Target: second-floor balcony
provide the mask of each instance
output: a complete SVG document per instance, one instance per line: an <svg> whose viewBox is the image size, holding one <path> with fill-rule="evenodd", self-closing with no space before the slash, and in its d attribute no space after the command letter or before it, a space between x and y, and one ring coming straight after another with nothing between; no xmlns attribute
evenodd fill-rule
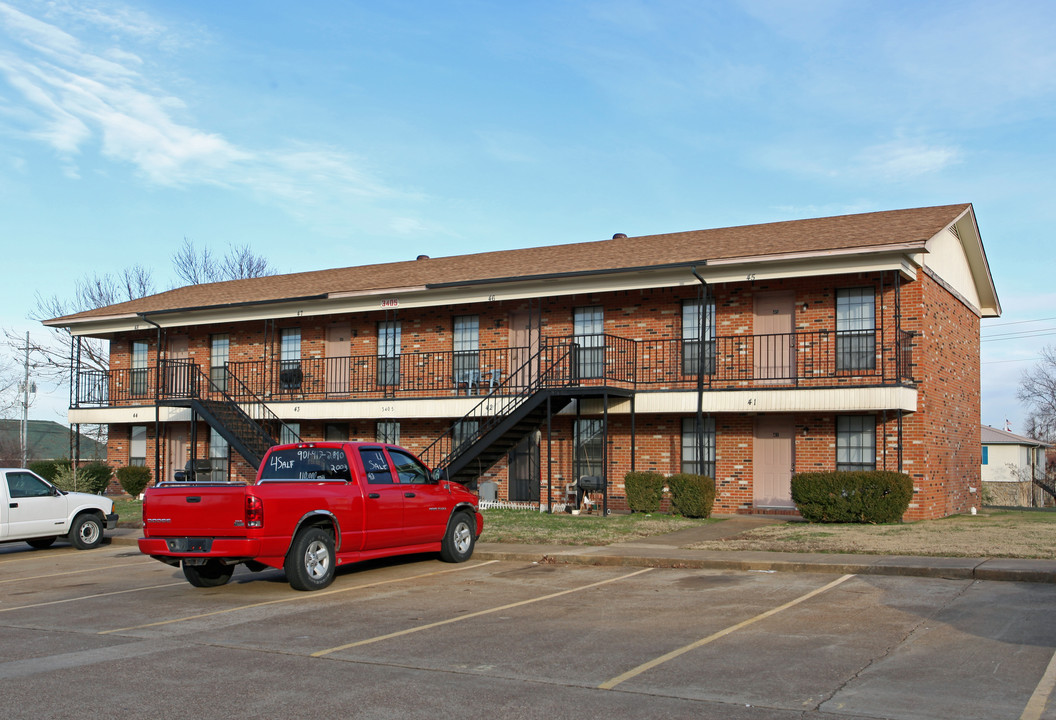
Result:
<svg viewBox="0 0 1056 720"><path fill-rule="evenodd" d="M728 336L702 341L676 339L634 340L611 335L542 338L538 347L483 348L475 351L406 352L395 354L232 362L208 369L209 382L235 399L255 397L269 402L397 398L447 398L456 396L516 393L538 378L539 368L546 368L545 386L593 386L648 391L814 388L913 384L913 335L900 330L885 340L879 331L836 332L818 331L781 334ZM148 405L160 399L182 396L182 369L188 361L163 361L148 367L78 371L74 386L73 407Z"/></svg>

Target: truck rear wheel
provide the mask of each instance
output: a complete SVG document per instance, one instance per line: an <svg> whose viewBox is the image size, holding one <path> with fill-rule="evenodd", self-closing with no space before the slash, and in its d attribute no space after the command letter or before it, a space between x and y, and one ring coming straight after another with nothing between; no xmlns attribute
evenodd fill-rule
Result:
<svg viewBox="0 0 1056 720"><path fill-rule="evenodd" d="M335 554L334 539L328 531L318 527L309 527L299 532L294 539L284 563L284 569L290 585L297 590L307 591L323 589L333 582L335 571Z"/></svg>
<svg viewBox="0 0 1056 720"><path fill-rule="evenodd" d="M183 574L191 585L197 587L214 587L221 586L227 583L233 575L234 565L226 565L216 559L207 561L204 565L191 565L186 562L182 563Z"/></svg>
<svg viewBox="0 0 1056 720"><path fill-rule="evenodd" d="M442 542L441 551L441 559L446 562L458 563L468 560L472 555L475 543L475 533L476 527L474 519L470 513L463 511L458 511L451 517Z"/></svg>
<svg viewBox="0 0 1056 720"><path fill-rule="evenodd" d="M82 514L75 519L68 535L69 541L78 549L82 550L95 548L100 545L103 537L103 528L102 523L96 515L90 514Z"/></svg>

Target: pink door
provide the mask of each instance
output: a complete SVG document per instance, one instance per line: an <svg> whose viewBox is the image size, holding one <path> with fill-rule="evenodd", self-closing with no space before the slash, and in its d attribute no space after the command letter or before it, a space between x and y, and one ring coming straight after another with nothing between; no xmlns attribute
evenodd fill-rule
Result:
<svg viewBox="0 0 1056 720"><path fill-rule="evenodd" d="M184 427L169 427L167 435L167 446L165 474L162 478L157 478L156 481L170 481L175 479L174 475L177 470L183 470L189 457L188 429Z"/></svg>
<svg viewBox="0 0 1056 720"><path fill-rule="evenodd" d="M328 394L347 394L350 389L351 324L347 322L334 324L327 327L325 339L326 370L325 389Z"/></svg>
<svg viewBox="0 0 1056 720"><path fill-rule="evenodd" d="M754 378L764 383L783 383L793 379L795 370L793 334L794 302L794 292L768 292L757 294L754 299L754 345L753 349L754 367Z"/></svg>
<svg viewBox="0 0 1056 720"><path fill-rule="evenodd" d="M191 385L191 368L189 358L189 338L185 335L174 335L169 339L167 349L167 370L165 380L165 388L167 392L179 397L185 397Z"/></svg>
<svg viewBox="0 0 1056 720"><path fill-rule="evenodd" d="M793 470L793 457L794 425L791 417L779 415L758 416L755 422L753 460L753 497L755 507L794 508L790 492L790 481Z"/></svg>
<svg viewBox="0 0 1056 720"><path fill-rule="evenodd" d="M533 322L533 314L528 311L516 311L509 314L509 346L511 350L511 356L508 371L518 386L524 386L530 383L538 373L538 361L535 355L539 352L540 336L538 324Z"/></svg>

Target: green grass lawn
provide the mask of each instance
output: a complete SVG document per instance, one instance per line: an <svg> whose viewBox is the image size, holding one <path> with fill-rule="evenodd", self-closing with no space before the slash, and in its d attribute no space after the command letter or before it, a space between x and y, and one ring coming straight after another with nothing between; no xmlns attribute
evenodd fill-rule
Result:
<svg viewBox="0 0 1056 720"><path fill-rule="evenodd" d="M132 523L137 525L142 522L142 502L137 499L127 498L114 498L114 511L119 515L119 524L123 526L127 523Z"/></svg>
<svg viewBox="0 0 1056 720"><path fill-rule="evenodd" d="M696 519L660 514L622 514L605 516L595 515L573 515L561 513L550 514L527 510L488 509L482 512L484 519L484 530L479 541L488 542L535 544L589 545L603 545L677 531L721 521L712 519Z"/></svg>

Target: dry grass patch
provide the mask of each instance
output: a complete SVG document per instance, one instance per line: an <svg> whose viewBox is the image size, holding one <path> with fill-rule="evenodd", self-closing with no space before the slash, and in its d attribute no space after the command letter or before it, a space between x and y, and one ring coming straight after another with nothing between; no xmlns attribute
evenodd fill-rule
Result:
<svg viewBox="0 0 1056 720"><path fill-rule="evenodd" d="M693 519L662 514L598 515L584 515L574 516L562 513L550 514L534 511L490 509L483 511L484 528L480 542L527 544L583 545L598 546L673 532L691 527L696 527L720 521L705 519Z"/></svg>
<svg viewBox="0 0 1056 720"><path fill-rule="evenodd" d="M796 522L759 528L730 539L698 543L688 547L704 550L760 550L764 551L966 557L1056 558L1056 512L986 510L975 516L961 515L936 520L894 525L812 524Z"/></svg>

